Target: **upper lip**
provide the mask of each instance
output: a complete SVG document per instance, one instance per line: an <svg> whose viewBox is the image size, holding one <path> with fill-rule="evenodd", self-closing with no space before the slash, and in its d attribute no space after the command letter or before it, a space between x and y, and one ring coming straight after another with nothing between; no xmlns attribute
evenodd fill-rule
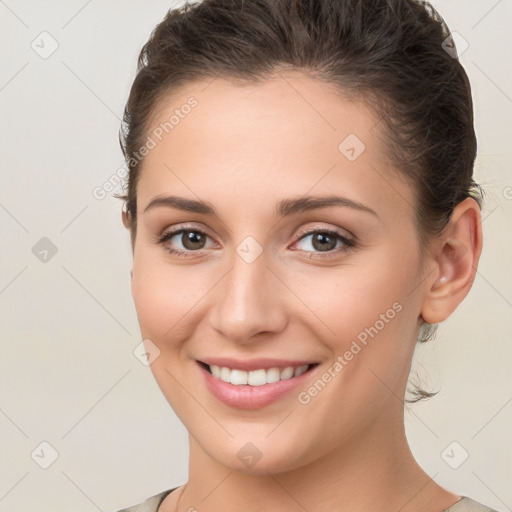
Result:
<svg viewBox="0 0 512 512"><path fill-rule="evenodd" d="M281 359L261 358L257 358L249 360L241 360L225 357L213 357L209 358L204 358L197 361L210 365L215 365L221 367L227 367L231 369L235 369L249 371L263 369L277 368L282 369L288 367L297 367L305 365L315 364L317 362L301 360L303 361Z"/></svg>

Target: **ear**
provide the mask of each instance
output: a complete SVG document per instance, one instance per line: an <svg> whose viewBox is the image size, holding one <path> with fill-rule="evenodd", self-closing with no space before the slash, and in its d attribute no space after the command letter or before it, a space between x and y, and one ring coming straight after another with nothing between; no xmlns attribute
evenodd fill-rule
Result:
<svg viewBox="0 0 512 512"><path fill-rule="evenodd" d="M126 212L123 208L122 213L122 220L123 224L126 229L129 229L131 223L130 214L129 212Z"/></svg>
<svg viewBox="0 0 512 512"><path fill-rule="evenodd" d="M437 324L447 319L467 295L474 281L482 247L482 236L480 208L475 200L467 197L454 208L449 222L438 242L433 242L433 251L430 256L433 260L434 266L425 282L426 288L421 313L422 319L431 324Z"/></svg>
<svg viewBox="0 0 512 512"><path fill-rule="evenodd" d="M128 229L131 227L131 217L130 213L125 211L123 207L122 214L122 221L125 228ZM133 280L133 267L130 272L131 280L132 282ZM133 251L133 240L132 242L132 253Z"/></svg>

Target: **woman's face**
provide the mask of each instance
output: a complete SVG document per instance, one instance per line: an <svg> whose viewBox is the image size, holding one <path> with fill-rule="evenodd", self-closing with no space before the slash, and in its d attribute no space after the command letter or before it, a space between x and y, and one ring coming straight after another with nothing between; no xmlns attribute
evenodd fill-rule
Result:
<svg viewBox="0 0 512 512"><path fill-rule="evenodd" d="M190 84L158 107L154 113L137 194L138 215L131 289L153 373L164 395L186 427L204 458L240 471L255 472L289 470L365 442L372 436L382 442L403 428L403 396L418 331L423 297L422 262L413 219L414 193L386 160L381 124L363 104L346 100L325 84L296 72L256 85L239 87L221 79ZM253 368L253 373L221 371L223 378L242 383L245 376L254 384L287 376L284 366L317 365L298 377L258 386L230 384L210 374L200 362L213 361L229 369ZM336 196L343 199L314 209L316 200ZM171 230L189 230L170 236Z"/></svg>

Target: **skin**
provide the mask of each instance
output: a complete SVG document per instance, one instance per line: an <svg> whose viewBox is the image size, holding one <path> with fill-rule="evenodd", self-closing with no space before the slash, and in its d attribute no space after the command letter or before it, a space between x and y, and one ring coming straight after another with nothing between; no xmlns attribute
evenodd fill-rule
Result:
<svg viewBox="0 0 512 512"><path fill-rule="evenodd" d="M241 87L222 79L191 83L159 103L154 110L151 127L163 122L192 95L199 103L145 158L137 192L138 215L133 257L132 289L142 336L161 352L150 366L160 389L189 432L189 482L166 498L158 511L259 511L318 512L330 510L412 512L445 510L461 498L433 482L415 461L405 437L403 400L421 319L435 324L447 318L467 294L473 282L482 244L479 206L470 198L456 206L449 226L421 253L414 219L415 192L386 157L380 122L363 103L346 99L328 85L295 71L257 84ZM311 386L367 327L373 326L397 302L402 308L309 404L300 404L295 391L264 408L250 411L228 407L212 396L199 377L195 360L216 355L247 359L261 356L316 361L321 363L302 390ZM345 206L332 206L277 219L274 208L279 199L335 193L359 202L376 211L377 216ZM205 200L217 209L217 217L159 206L143 212L157 194ZM324 251L311 234L298 243L292 236L302 230L334 229L358 242L347 252L341 240ZM154 239L182 223L207 234L202 250L186 244L180 234L160 245ZM337 147L350 134L355 134L367 147L355 161L348 160ZM235 250L247 236L253 237L264 252L249 264ZM236 455L250 441L263 456L248 468ZM167 252L170 246L193 253L188 259ZM124 226L129 228L131 219L123 213Z"/></svg>

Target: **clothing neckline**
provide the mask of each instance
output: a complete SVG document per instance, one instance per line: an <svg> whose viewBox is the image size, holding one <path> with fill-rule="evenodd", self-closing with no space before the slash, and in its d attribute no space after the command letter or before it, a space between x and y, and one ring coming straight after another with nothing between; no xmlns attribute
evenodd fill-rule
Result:
<svg viewBox="0 0 512 512"><path fill-rule="evenodd" d="M161 497L157 505L156 512L160 512L159 509L160 505L162 504L166 497L181 486L179 486L166 491L161 492ZM469 499L469 498L465 496L461 496L461 498L447 509L446 509L441 512L445 512L454 511L455 507L459 507L459 506L462 502L466 503Z"/></svg>

